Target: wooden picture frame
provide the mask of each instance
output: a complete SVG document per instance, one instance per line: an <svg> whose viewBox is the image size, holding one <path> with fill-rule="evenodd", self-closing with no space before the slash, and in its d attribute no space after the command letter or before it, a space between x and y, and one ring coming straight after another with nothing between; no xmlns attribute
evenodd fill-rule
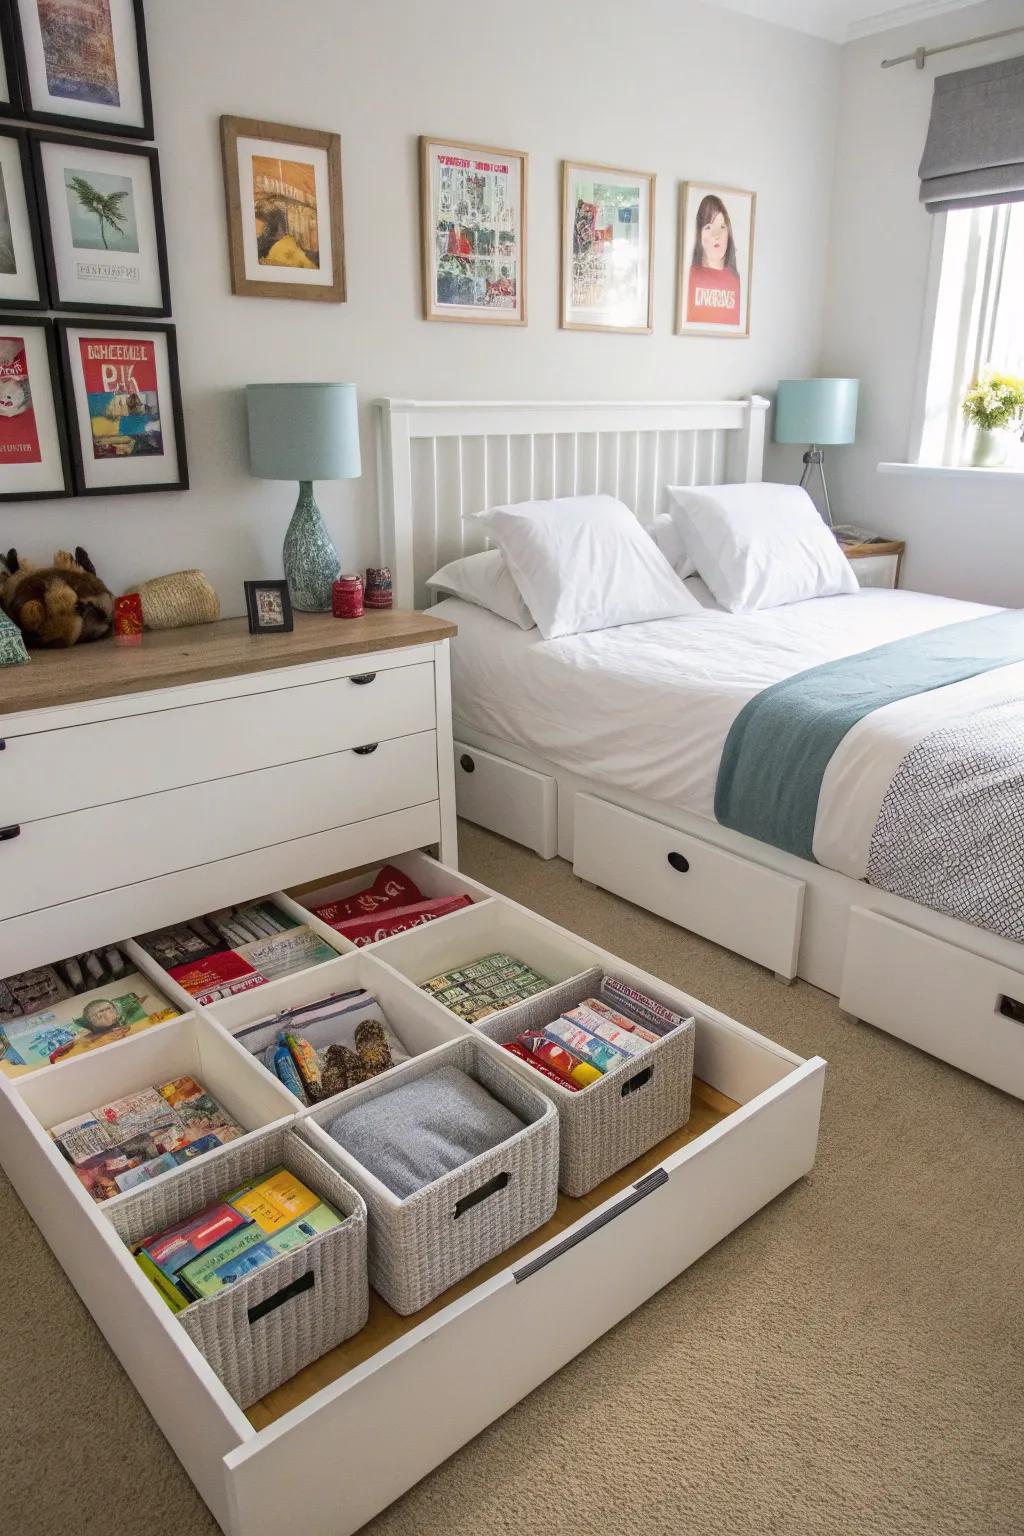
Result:
<svg viewBox="0 0 1024 1536"><path fill-rule="evenodd" d="M420 136L420 191L423 318L430 321L514 325L527 324L527 252L528 156L524 151L506 150L455 139ZM435 186L435 168L449 184ZM475 179L474 198L470 198L467 182ZM517 169L513 187L513 164Z"/></svg>
<svg viewBox="0 0 1024 1536"><path fill-rule="evenodd" d="M86 44L71 31L66 56L60 57L54 45L48 54L40 7L47 8L58 22L65 7L62 0L10 0L11 35L24 110L18 114L33 122L96 133L150 140L155 137L143 0L109 0L109 35L93 45L94 66L87 78L75 83L74 65L87 56ZM71 110L62 109L66 100Z"/></svg>
<svg viewBox="0 0 1024 1536"><path fill-rule="evenodd" d="M656 174L565 159L562 172L561 289L560 326L565 329L643 334L653 331L653 289ZM607 248L616 243L614 225L597 225L615 209L622 227L637 230L636 242L623 236L623 246L637 245L631 293L621 274L612 274L602 259ZM579 195L586 188L603 187L605 201ZM632 217L633 203L625 201L636 191L637 218ZM646 190L646 219L642 207ZM585 266L588 261L592 269L589 278ZM593 210L584 218L581 210ZM583 240L584 227L589 238Z"/></svg>
<svg viewBox="0 0 1024 1536"><path fill-rule="evenodd" d="M339 134L232 116L220 117L232 294L254 297L344 302L347 298L344 238L341 143ZM257 167L256 161L274 160L295 182L280 178L280 190L275 190L277 180ZM271 219L281 227L275 240ZM315 232L316 252L307 240ZM278 153L258 154L260 148L271 151L277 146ZM328 203L325 220L322 204Z"/></svg>
<svg viewBox="0 0 1024 1536"><path fill-rule="evenodd" d="M756 214L756 192L711 182L691 180L680 184L676 287L676 334L714 336L730 339L749 339L750 322ZM727 243L723 253L724 267L699 266L694 260L700 235L696 224L706 199ZM736 320L718 321L714 317L719 313L728 316L735 303ZM701 288L695 288L698 273L712 274L718 271L722 276L707 276Z"/></svg>
<svg viewBox="0 0 1024 1536"><path fill-rule="evenodd" d="M294 618L287 580L245 580L244 585L248 625L250 635L289 633L294 629ZM271 592L281 608L281 623L266 622L261 614L260 594Z"/></svg>
<svg viewBox="0 0 1024 1536"><path fill-rule="evenodd" d="M18 51L11 9L11 0L0 0L0 98L0 118L7 117L21 118L25 116L18 59Z"/></svg>
<svg viewBox="0 0 1024 1536"><path fill-rule="evenodd" d="M54 321L59 339L74 492L78 496L129 494L188 489L189 484L175 328L171 323L112 320L109 324L85 318ZM83 354L81 343L91 343L96 356ZM160 436L159 447L153 448L156 431ZM85 375L87 364L97 378ZM133 452L131 438L139 439Z"/></svg>
<svg viewBox="0 0 1024 1536"><path fill-rule="evenodd" d="M27 129L0 122L0 310L40 310L48 307L47 279L34 173Z"/></svg>
<svg viewBox="0 0 1024 1536"><path fill-rule="evenodd" d="M71 493L66 425L53 321L21 313L14 315L0 315L0 503L68 497ZM29 399L27 407L16 409L15 388ZM31 338L21 349L21 359L10 351L15 342ZM24 448L33 446L38 457L38 472ZM17 489L10 487L13 479L21 480Z"/></svg>
<svg viewBox="0 0 1024 1536"><path fill-rule="evenodd" d="M29 136L52 309L85 314L127 314L157 318L171 314L170 285L158 153L154 147L79 136L32 131ZM68 175L89 192L73 192ZM140 295L152 302L136 302ZM93 201L81 201L91 192Z"/></svg>

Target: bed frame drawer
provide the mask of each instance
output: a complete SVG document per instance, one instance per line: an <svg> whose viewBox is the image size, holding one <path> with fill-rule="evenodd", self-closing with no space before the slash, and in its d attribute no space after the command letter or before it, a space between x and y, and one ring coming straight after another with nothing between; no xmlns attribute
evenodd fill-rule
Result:
<svg viewBox="0 0 1024 1536"><path fill-rule="evenodd" d="M579 793L575 797L574 874L756 962L788 980L796 976L805 883L723 851L699 839L590 795Z"/></svg>
<svg viewBox="0 0 1024 1536"><path fill-rule="evenodd" d="M553 858L557 852L557 784L554 778L456 741L454 745L457 811L462 817L536 851L543 858Z"/></svg>
<svg viewBox="0 0 1024 1536"><path fill-rule="evenodd" d="M863 907L851 910L839 1001L844 1012L874 1025L1018 1097L1024 1098L1024 974Z"/></svg>

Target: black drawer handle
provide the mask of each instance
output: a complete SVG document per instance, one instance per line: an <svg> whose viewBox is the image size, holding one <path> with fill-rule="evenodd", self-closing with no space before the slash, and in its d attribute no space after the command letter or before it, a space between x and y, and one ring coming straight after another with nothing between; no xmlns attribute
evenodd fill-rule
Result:
<svg viewBox="0 0 1024 1536"><path fill-rule="evenodd" d="M310 1270L263 1301L249 1308L247 1314L250 1326L266 1315L276 1310L290 1300L315 1287L315 1273Z"/></svg>
<svg viewBox="0 0 1024 1536"><path fill-rule="evenodd" d="M673 851L668 853L667 860L671 867L678 872L684 874L689 871L690 867L689 860L681 853Z"/></svg>
<svg viewBox="0 0 1024 1536"><path fill-rule="evenodd" d="M20 825L15 824L0 828L0 841L5 841L12 840L20 836L21 830Z"/></svg>
<svg viewBox="0 0 1024 1536"><path fill-rule="evenodd" d="M567 1236L536 1258L528 1261L512 1274L516 1284L522 1283L641 1201L646 1198L669 1181L669 1173L660 1166L637 1181L626 1195L614 1206L595 1217L571 1235Z"/></svg>
<svg viewBox="0 0 1024 1536"><path fill-rule="evenodd" d="M623 1085L621 1091L621 1096L625 1097L646 1085L651 1079L653 1075L652 1067L647 1067L628 1079Z"/></svg>
<svg viewBox="0 0 1024 1536"><path fill-rule="evenodd" d="M453 1214L456 1219L473 1207L481 1203L502 1190L509 1184L511 1175L507 1172L502 1172L476 1190L466 1195L456 1202Z"/></svg>
<svg viewBox="0 0 1024 1536"><path fill-rule="evenodd" d="M459 760L460 766L465 773L470 774L474 772L476 765L474 759L467 753L463 753Z"/></svg>
<svg viewBox="0 0 1024 1536"><path fill-rule="evenodd" d="M351 676L350 681L354 684L360 686L366 685L372 683L377 676L376 672L370 672Z"/></svg>
<svg viewBox="0 0 1024 1536"><path fill-rule="evenodd" d="M6 750L6 740L0 737L0 751Z"/></svg>
<svg viewBox="0 0 1024 1536"><path fill-rule="evenodd" d="M357 755L369 755L376 751L379 743L372 743L355 747L353 750Z"/></svg>
<svg viewBox="0 0 1024 1536"><path fill-rule="evenodd" d="M1024 1002L1005 994L1000 994L998 1001L998 1012L1003 1016L1019 1024L1024 1024Z"/></svg>

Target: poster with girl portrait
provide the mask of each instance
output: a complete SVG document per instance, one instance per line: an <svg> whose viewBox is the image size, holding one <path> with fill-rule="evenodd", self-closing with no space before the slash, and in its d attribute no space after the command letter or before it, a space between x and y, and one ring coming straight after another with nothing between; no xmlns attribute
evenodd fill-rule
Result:
<svg viewBox="0 0 1024 1536"><path fill-rule="evenodd" d="M744 337L750 335L750 301L756 194L739 189L691 182L681 188L676 333Z"/></svg>

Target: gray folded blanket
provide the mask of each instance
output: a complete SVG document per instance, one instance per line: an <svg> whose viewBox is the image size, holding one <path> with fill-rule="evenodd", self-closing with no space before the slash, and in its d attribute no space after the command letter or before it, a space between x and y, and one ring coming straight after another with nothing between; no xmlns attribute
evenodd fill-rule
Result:
<svg viewBox="0 0 1024 1536"><path fill-rule="evenodd" d="M345 1110L329 1124L327 1133L399 1198L404 1198L522 1131L525 1123L481 1085L457 1067L445 1066Z"/></svg>

